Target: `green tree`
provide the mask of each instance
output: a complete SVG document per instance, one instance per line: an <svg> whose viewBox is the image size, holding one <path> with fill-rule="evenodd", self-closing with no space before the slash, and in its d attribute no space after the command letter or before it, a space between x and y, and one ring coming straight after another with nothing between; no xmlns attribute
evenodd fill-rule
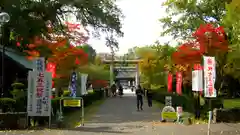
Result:
<svg viewBox="0 0 240 135"><path fill-rule="evenodd" d="M86 44L80 47L84 48L83 49L88 55L89 62L94 63L96 56L96 50L90 45Z"/></svg>
<svg viewBox="0 0 240 135"><path fill-rule="evenodd" d="M223 19L223 23L225 27L226 25L226 29L228 32L228 38L231 45L230 47L231 51L228 53L227 58L227 63L224 68L225 73L230 75L234 77L235 78L240 79L240 65L239 61L240 59L239 55L240 47L239 43L240 43L239 37L240 33L240 2L236 0L233 0L227 4L226 5L226 10L227 8L226 15Z"/></svg>
<svg viewBox="0 0 240 135"><path fill-rule="evenodd" d="M225 0L168 0L163 4L166 8L167 16L160 19L160 22L163 24L164 30L161 35L171 35L175 38L181 38L185 39L191 37L192 32L196 30L200 25L201 24L208 22L216 23L217 24L221 24L221 21L223 16L225 12Z"/></svg>
<svg viewBox="0 0 240 135"><path fill-rule="evenodd" d="M120 17L121 19L122 15L120 10L114 2L114 0L78 0L54 0L56 1L47 0L1 0L0 4L1 10L10 14L11 18L10 22L4 25L3 32L3 43L8 45L13 44L8 42L10 37L15 40L18 37L22 37L26 45L32 37L33 37L48 33L48 29L47 25L52 24L55 32L58 33L64 34L62 22L66 17L71 15L77 18L78 21L84 26L92 26L95 30L97 36L99 31L108 33L107 42L114 43L108 45L117 45L116 41L114 38L115 35L122 36Z"/></svg>

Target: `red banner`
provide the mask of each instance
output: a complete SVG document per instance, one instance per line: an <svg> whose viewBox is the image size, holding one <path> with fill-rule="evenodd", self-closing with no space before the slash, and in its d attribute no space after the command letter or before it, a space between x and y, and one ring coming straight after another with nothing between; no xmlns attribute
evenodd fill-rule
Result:
<svg viewBox="0 0 240 135"><path fill-rule="evenodd" d="M49 62L48 64L47 62L47 66L46 71L51 72L52 72L52 78L55 78L56 76L56 64L54 63ZM54 81L52 81L52 87L54 87Z"/></svg>
<svg viewBox="0 0 240 135"><path fill-rule="evenodd" d="M168 73L168 92L172 92L172 83L173 77L171 73Z"/></svg>
<svg viewBox="0 0 240 135"><path fill-rule="evenodd" d="M200 65L202 64L194 64L194 70L203 70L203 66Z"/></svg>
<svg viewBox="0 0 240 135"><path fill-rule="evenodd" d="M176 75L176 91L178 95L182 95L182 73L181 72L177 72Z"/></svg>
<svg viewBox="0 0 240 135"><path fill-rule="evenodd" d="M203 66L200 64L194 64L194 70L203 70ZM204 93L202 91L204 90L200 89L199 94L202 95Z"/></svg>

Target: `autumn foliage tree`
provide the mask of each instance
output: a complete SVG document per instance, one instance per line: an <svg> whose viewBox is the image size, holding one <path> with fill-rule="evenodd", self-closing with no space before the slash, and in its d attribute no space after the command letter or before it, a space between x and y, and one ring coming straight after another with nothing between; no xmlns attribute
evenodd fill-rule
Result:
<svg viewBox="0 0 240 135"><path fill-rule="evenodd" d="M46 62L56 66L56 78L68 78L69 80L69 76L73 69L77 69L79 66L84 65L88 62L88 54L83 50L82 45L86 43L88 39L88 32L77 24L66 23L66 31L67 35L63 36L62 35L58 35L52 31L51 26L49 26L49 37L36 37L32 39L30 44L25 45L21 43L21 40L18 40L17 45L20 48L24 49L24 51L27 55L28 60L32 60L35 58L40 57L44 57L46 60Z"/></svg>
<svg viewBox="0 0 240 135"><path fill-rule="evenodd" d="M222 54L223 54L228 51L228 42L226 38L226 35L224 31L223 27L215 27L211 24L204 24L206 25L201 25L193 34L194 40L189 41L181 45L177 48L177 51L172 54L172 58L174 62L176 65L178 71L183 72L186 82L191 81L191 72L193 68L194 64L201 64L202 62L202 56L204 55L209 56L213 56L217 57Z"/></svg>

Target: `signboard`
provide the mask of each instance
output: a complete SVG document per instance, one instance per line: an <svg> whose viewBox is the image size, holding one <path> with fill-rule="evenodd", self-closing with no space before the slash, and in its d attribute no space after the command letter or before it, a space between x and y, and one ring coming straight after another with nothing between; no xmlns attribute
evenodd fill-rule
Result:
<svg viewBox="0 0 240 135"><path fill-rule="evenodd" d="M172 121L177 120L177 113L175 112L163 112L162 115L162 119L168 121Z"/></svg>
<svg viewBox="0 0 240 135"><path fill-rule="evenodd" d="M179 116L182 116L183 114L183 110L181 106L177 106L176 108L178 117Z"/></svg>
<svg viewBox="0 0 240 135"><path fill-rule="evenodd" d="M34 62L34 71L43 72L45 71L45 58L43 57L39 57L41 58L36 58L36 60Z"/></svg>
<svg viewBox="0 0 240 135"><path fill-rule="evenodd" d="M85 95L88 94L86 87L87 80L88 76L88 74L81 74L81 95Z"/></svg>
<svg viewBox="0 0 240 135"><path fill-rule="evenodd" d="M193 71L192 72L192 91L202 91L203 89L203 78L202 73L203 75L202 70L195 70Z"/></svg>
<svg viewBox="0 0 240 135"><path fill-rule="evenodd" d="M203 56L204 66L204 93L205 97L212 98L216 97L217 95L216 89L214 88L216 76L216 67L215 58L213 57Z"/></svg>
<svg viewBox="0 0 240 135"><path fill-rule="evenodd" d="M177 120L177 114L175 110L172 106L165 106L162 110L161 114L162 116L162 120L170 121L174 121Z"/></svg>
<svg viewBox="0 0 240 135"><path fill-rule="evenodd" d="M29 72L28 83L28 105L27 109L28 113L28 116L51 116L51 94L52 78L52 74L48 72L41 72L35 71L31 71Z"/></svg>
<svg viewBox="0 0 240 135"><path fill-rule="evenodd" d="M64 100L63 103L64 107L81 107L81 100L73 99L71 100Z"/></svg>
<svg viewBox="0 0 240 135"><path fill-rule="evenodd" d="M170 96L165 96L165 106L172 106L172 97Z"/></svg>

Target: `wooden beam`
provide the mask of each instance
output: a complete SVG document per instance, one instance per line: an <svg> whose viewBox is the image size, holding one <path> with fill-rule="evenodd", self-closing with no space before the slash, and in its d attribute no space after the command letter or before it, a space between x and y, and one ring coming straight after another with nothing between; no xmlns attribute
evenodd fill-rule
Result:
<svg viewBox="0 0 240 135"><path fill-rule="evenodd" d="M112 62L116 64L126 63L127 64L136 64L142 61L143 60L112 60L114 61L110 60L103 60L103 63L107 64L111 64Z"/></svg>
<svg viewBox="0 0 240 135"><path fill-rule="evenodd" d="M114 67L114 69L124 69L122 70L126 69L124 70L129 69L135 69L136 71L136 67L130 66L132 67Z"/></svg>

